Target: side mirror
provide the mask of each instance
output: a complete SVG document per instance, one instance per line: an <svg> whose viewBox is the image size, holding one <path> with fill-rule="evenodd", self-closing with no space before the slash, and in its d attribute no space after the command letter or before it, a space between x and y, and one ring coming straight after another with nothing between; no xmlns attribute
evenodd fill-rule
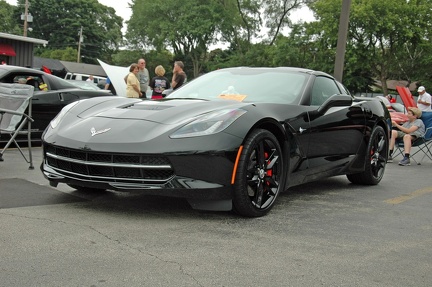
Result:
<svg viewBox="0 0 432 287"><path fill-rule="evenodd" d="M316 110L309 113L310 120L313 120L319 116L324 115L330 108L335 107L344 107L351 106L353 101L352 97L348 95L344 95L336 94L329 98Z"/></svg>

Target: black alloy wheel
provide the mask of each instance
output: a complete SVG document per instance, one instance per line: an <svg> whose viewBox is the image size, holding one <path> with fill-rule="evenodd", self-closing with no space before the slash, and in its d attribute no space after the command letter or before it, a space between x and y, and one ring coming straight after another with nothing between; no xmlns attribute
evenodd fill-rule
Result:
<svg viewBox="0 0 432 287"><path fill-rule="evenodd" d="M283 154L279 143L275 136L267 130L257 129L251 133L245 141L238 165L234 189L233 203L234 211L241 215L249 217L258 217L267 214L273 206L279 193L283 191L284 179L285 181Z"/></svg>
<svg viewBox="0 0 432 287"><path fill-rule="evenodd" d="M377 125L372 132L369 142L367 151L366 156L365 168L363 172L354 174L348 174L347 177L351 182L356 184L371 185L375 185L379 183L383 177L387 160L388 154L389 140L383 128Z"/></svg>

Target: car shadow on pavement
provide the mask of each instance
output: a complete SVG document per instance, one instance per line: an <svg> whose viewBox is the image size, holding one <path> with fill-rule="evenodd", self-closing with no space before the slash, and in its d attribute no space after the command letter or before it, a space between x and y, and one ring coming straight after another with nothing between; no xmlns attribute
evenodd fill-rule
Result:
<svg viewBox="0 0 432 287"><path fill-rule="evenodd" d="M86 201L85 199L64 193L47 186L39 185L21 178L11 178L7 179L0 179L0 209L22 207L46 205L71 203Z"/></svg>
<svg viewBox="0 0 432 287"><path fill-rule="evenodd" d="M87 192L75 190L69 194L79 197L87 198L92 201L81 206L81 208L113 214L112 213L142 216L169 217L190 217L203 216L205 215L210 217L215 216L229 216L235 217L234 213L221 211L209 211L195 210L188 204L187 199L154 195L143 194L138 191L134 192L103 191Z"/></svg>

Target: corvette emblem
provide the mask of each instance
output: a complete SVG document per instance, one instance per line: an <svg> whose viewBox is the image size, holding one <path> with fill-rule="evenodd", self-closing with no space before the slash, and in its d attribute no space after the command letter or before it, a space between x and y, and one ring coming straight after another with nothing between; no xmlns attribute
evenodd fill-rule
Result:
<svg viewBox="0 0 432 287"><path fill-rule="evenodd" d="M109 128L97 131L96 130L93 126L90 131L91 133L91 135L92 137L96 135L104 133L112 129L110 128Z"/></svg>

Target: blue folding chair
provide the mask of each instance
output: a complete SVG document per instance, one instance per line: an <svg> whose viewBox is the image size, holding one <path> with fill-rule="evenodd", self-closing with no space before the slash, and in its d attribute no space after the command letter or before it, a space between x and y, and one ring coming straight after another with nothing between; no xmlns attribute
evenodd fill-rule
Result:
<svg viewBox="0 0 432 287"><path fill-rule="evenodd" d="M426 129L425 134L421 137L417 138L416 140L412 142L412 147L416 147L418 148L415 152L411 154L410 158L419 165L420 165L426 156L432 161L432 112L422 112L421 120L422 120L424 124ZM397 154L404 154L404 145L403 141L398 139L396 142L396 146L398 151ZM419 153L423 155L422 159L418 162L415 160L414 156Z"/></svg>

